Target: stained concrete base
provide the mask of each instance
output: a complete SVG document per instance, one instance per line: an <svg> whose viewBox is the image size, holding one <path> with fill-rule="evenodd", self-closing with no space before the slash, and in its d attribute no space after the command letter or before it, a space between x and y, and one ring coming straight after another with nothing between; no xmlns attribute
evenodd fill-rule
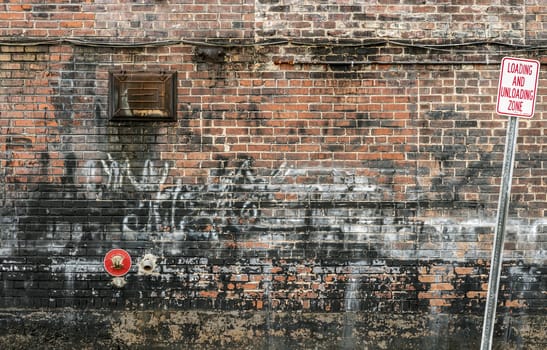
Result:
<svg viewBox="0 0 547 350"><path fill-rule="evenodd" d="M366 350L387 349L414 349L428 350L461 349L479 349L483 317L476 315L461 315L411 313L403 314L361 313L298 313L215 311L86 311L67 309L66 310L40 311L6 310L0 312L0 349L6 349L133 349L248 349L257 350L318 349L362 349ZM496 327L494 349L544 349L547 342L546 326L547 316L531 315L514 316L501 314Z"/></svg>

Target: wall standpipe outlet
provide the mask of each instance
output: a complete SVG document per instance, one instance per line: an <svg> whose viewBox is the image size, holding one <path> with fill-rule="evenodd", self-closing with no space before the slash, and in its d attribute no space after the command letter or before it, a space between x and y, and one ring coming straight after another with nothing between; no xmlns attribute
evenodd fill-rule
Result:
<svg viewBox="0 0 547 350"><path fill-rule="evenodd" d="M152 254L145 254L141 260L138 267L138 274L141 275L156 275L159 273L156 271L157 261L158 257Z"/></svg>
<svg viewBox="0 0 547 350"><path fill-rule="evenodd" d="M129 271L131 267L132 263L130 255L126 251L122 249L111 249L105 256L103 262L104 267L107 273L113 276L112 285L117 288L121 288L126 285L126 281L124 277Z"/></svg>

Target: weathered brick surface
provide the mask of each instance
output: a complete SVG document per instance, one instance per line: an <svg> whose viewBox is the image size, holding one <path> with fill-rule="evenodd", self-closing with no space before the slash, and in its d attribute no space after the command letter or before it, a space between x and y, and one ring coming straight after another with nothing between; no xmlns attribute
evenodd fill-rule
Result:
<svg viewBox="0 0 547 350"><path fill-rule="evenodd" d="M547 6L536 0L517 6L511 1L488 2L366 1L208 1L202 2L141 0L130 2L95 1L9 2L0 5L0 276L0 343L3 348L28 348L41 342L52 348L93 347L93 341L109 348L181 347L293 348L444 349L478 346L486 294L504 148L507 118L495 114L499 61L505 55L534 58L545 64ZM540 349L545 342L545 239L547 232L545 68L541 70L535 118L521 119L499 297L496 342L512 349ZM109 121L109 71L177 71L177 118L176 122ZM103 256L112 248L126 248L135 263L119 289L103 268ZM147 254L155 256L155 265L150 272L139 266ZM90 332L58 332L86 324Z"/></svg>
<svg viewBox="0 0 547 350"><path fill-rule="evenodd" d="M26 349L38 343L50 344L52 348L61 348L70 340L70 348L93 349L97 348L142 349L156 348L161 349L217 349L230 346L240 349L357 349L361 348L378 349L414 349L419 348L444 349L463 348L462 343L469 348L476 348L480 345L476 340L481 334L479 316L470 316L466 322L447 314L409 313L404 314L352 313L326 313L318 315L308 313L264 312L182 311L139 311L111 312L108 318L89 311L66 310L62 312L51 311L46 314L41 312L15 312L0 315L1 330L10 330L8 349ZM524 348L520 342L524 339L533 339L541 345L542 336L524 327L528 325L536 329L541 326L542 318L537 316L526 316L522 318L510 317L510 322L501 324L500 332L513 332L522 328L515 341L495 344L502 348ZM39 324L43 331L29 335L30 328L26 324ZM93 325L79 328L82 323ZM378 340L371 343L371 337Z"/></svg>

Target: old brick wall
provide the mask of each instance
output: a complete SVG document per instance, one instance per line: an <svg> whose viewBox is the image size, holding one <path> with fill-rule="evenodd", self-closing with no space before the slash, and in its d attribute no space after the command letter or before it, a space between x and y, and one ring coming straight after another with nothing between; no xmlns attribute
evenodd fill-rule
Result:
<svg viewBox="0 0 547 350"><path fill-rule="evenodd" d="M385 349L444 349L479 348L508 118L495 114L500 62L503 56L533 58L547 65L547 6L541 1L265 1L182 1L174 0L9 2L0 5L0 275L0 343L3 348L27 348L40 344L48 348L138 348ZM495 334L496 346L503 349L541 349L545 345L547 200L547 118L545 110L547 75L541 68L535 117L520 122ZM177 72L176 121L111 121L109 114L109 72ZM128 250L134 264L120 286L103 270L103 257L112 247ZM149 271L142 266L148 257L153 264Z"/></svg>

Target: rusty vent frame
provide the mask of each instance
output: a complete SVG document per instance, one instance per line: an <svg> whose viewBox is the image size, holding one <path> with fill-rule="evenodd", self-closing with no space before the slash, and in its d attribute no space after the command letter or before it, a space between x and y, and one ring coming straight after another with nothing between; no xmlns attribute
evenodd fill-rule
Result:
<svg viewBox="0 0 547 350"><path fill-rule="evenodd" d="M116 72L109 72L109 116L112 121L176 121L177 94L177 72L138 72L118 71Z"/></svg>

